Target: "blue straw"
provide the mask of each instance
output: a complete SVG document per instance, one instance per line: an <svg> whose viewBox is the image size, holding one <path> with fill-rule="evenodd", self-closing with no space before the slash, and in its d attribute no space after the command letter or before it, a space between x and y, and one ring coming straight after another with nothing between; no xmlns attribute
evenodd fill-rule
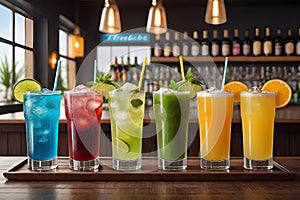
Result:
<svg viewBox="0 0 300 200"><path fill-rule="evenodd" d="M53 92L55 92L57 88L58 83L58 79L61 68L61 65L62 61L60 60L59 59L58 64L56 71L55 80L53 90Z"/></svg>
<svg viewBox="0 0 300 200"><path fill-rule="evenodd" d="M223 90L225 83L226 75L228 64L228 57L226 57L225 60L225 64L223 74L222 85L221 90Z"/></svg>
<svg viewBox="0 0 300 200"><path fill-rule="evenodd" d="M94 60L94 80L92 81L96 82L96 79L98 68L97 60Z"/></svg>

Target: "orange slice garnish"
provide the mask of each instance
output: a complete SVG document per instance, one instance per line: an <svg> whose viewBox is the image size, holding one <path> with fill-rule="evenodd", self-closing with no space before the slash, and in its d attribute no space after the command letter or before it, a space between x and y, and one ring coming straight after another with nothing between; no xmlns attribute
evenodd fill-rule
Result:
<svg viewBox="0 0 300 200"><path fill-rule="evenodd" d="M290 102L292 95L292 91L290 87L287 83L282 80L278 79L272 79L263 84L262 91L276 92L276 108L281 108L285 106Z"/></svg>
<svg viewBox="0 0 300 200"><path fill-rule="evenodd" d="M230 82L224 85L224 86L223 90L229 92L233 92L234 94L234 102L240 102L240 93L244 91L248 91L248 86L243 83L239 81L234 81Z"/></svg>

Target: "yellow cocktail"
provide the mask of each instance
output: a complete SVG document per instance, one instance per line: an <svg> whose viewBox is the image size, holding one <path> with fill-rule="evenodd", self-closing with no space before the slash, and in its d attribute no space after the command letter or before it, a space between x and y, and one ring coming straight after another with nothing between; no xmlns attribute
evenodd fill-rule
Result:
<svg viewBox="0 0 300 200"><path fill-rule="evenodd" d="M275 110L275 103L276 93L272 92L258 91L255 90L251 92L242 92L240 96L241 96L241 103L240 101L242 123L243 135L244 162L244 167L247 169L272 169L273 141Z"/></svg>
<svg viewBox="0 0 300 200"><path fill-rule="evenodd" d="M230 166L230 147L231 127L233 108L233 98L234 94L232 93L215 90L213 91L203 91L197 93L197 100L198 116L200 131L200 155L201 159L200 164L202 169L221 170L228 169Z"/></svg>

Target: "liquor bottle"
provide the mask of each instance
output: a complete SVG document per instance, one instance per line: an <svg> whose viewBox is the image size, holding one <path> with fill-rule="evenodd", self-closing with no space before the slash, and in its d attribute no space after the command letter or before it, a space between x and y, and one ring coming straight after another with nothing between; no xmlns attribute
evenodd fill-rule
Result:
<svg viewBox="0 0 300 200"><path fill-rule="evenodd" d="M199 38L198 33L199 32L195 31L193 33L193 41L191 47L191 55L195 57L195 56L199 56L200 55L200 51Z"/></svg>
<svg viewBox="0 0 300 200"><path fill-rule="evenodd" d="M165 34L165 41L164 45L163 52L164 57L170 57L171 55L171 47L170 38L170 34L171 33L167 32Z"/></svg>
<svg viewBox="0 0 300 200"><path fill-rule="evenodd" d="M298 35L295 42L296 50L296 55L300 55L300 27L298 30Z"/></svg>
<svg viewBox="0 0 300 200"><path fill-rule="evenodd" d="M218 32L217 30L213 30L213 39L211 45L211 55L214 56L219 56L220 52L220 41L218 39Z"/></svg>
<svg viewBox="0 0 300 200"><path fill-rule="evenodd" d="M126 66L125 68L123 56L121 56L121 65L119 65L121 74L120 77L120 81L124 83L127 81L126 70Z"/></svg>
<svg viewBox="0 0 300 200"><path fill-rule="evenodd" d="M161 38L160 34L156 34L155 39L154 49L153 54L155 57L159 57L162 56L162 49Z"/></svg>
<svg viewBox="0 0 300 200"><path fill-rule="evenodd" d="M255 56L260 56L262 52L262 45L261 40L259 36L260 35L259 31L260 32L259 28L255 28L255 35L252 40L252 54Z"/></svg>
<svg viewBox="0 0 300 200"><path fill-rule="evenodd" d="M201 55L204 56L209 56L209 51L210 53L209 47L210 49L210 43L208 39L208 32L207 30L203 30L203 32L202 39L200 45L201 43Z"/></svg>
<svg viewBox="0 0 300 200"><path fill-rule="evenodd" d="M296 81L293 81L292 84L291 88L292 90L292 95L291 104L294 105L298 105L299 103L299 99L298 94L299 96L299 91L298 91L299 89L297 88L298 86Z"/></svg>
<svg viewBox="0 0 300 200"><path fill-rule="evenodd" d="M281 36L281 29L277 29L276 33L276 37L274 39L274 52L275 56L282 56L283 54L284 46L284 42Z"/></svg>
<svg viewBox="0 0 300 200"><path fill-rule="evenodd" d="M138 67L139 67L138 63L138 59L135 55L134 61L134 65L132 67L132 82L135 84L137 84L139 80L139 75L140 73Z"/></svg>
<svg viewBox="0 0 300 200"><path fill-rule="evenodd" d="M295 50L294 44L294 40L292 36L292 31L290 28L288 31L287 37L285 39L285 54L288 56L293 55Z"/></svg>
<svg viewBox="0 0 300 200"><path fill-rule="evenodd" d="M298 103L300 106L300 80L298 83Z"/></svg>
<svg viewBox="0 0 300 200"><path fill-rule="evenodd" d="M247 29L246 28L243 41L243 45L242 52L244 56L250 56L251 54L251 47L249 35L249 30Z"/></svg>
<svg viewBox="0 0 300 200"><path fill-rule="evenodd" d="M174 40L172 44L172 53L174 57L177 57L181 55L181 48L179 38L179 32L175 32L174 35Z"/></svg>
<svg viewBox="0 0 300 200"><path fill-rule="evenodd" d="M112 64L111 64L109 73L111 76L111 80L115 81L116 79L115 67L114 63Z"/></svg>
<svg viewBox="0 0 300 200"><path fill-rule="evenodd" d="M127 59L127 64L125 68L126 72L127 81L130 82L132 82L132 72L131 67L132 69L130 61L130 56L128 56Z"/></svg>
<svg viewBox="0 0 300 200"><path fill-rule="evenodd" d="M229 56L230 54L230 46L229 33L227 29L224 29L223 32L223 37L221 49L222 49L222 56Z"/></svg>
<svg viewBox="0 0 300 200"><path fill-rule="evenodd" d="M267 27L265 29L265 36L263 40L263 53L265 56L269 56L272 55L273 45L272 40L270 34L270 29L271 28Z"/></svg>
<svg viewBox="0 0 300 200"><path fill-rule="evenodd" d="M188 32L184 31L186 32L183 32L183 36L182 49L182 55L185 56L189 56L190 49L190 45L188 39Z"/></svg>
<svg viewBox="0 0 300 200"><path fill-rule="evenodd" d="M234 38L232 42L232 52L233 56L237 56L241 55L241 40L239 38L239 33L238 29L234 29Z"/></svg>
<svg viewBox="0 0 300 200"><path fill-rule="evenodd" d="M120 73L118 61L117 57L116 56L114 59L114 68L115 76L115 80L117 83L120 79Z"/></svg>

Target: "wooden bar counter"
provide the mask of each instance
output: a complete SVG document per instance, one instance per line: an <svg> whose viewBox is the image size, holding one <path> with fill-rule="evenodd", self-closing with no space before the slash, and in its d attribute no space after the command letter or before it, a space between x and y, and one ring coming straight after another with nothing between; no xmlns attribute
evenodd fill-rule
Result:
<svg viewBox="0 0 300 200"><path fill-rule="evenodd" d="M276 120L274 130L274 156L300 156L300 150L299 146L300 142L300 106L287 106L287 107L276 110ZM0 156L26 156L25 127L25 122L23 112L12 113L0 115ZM143 154L146 156L155 156L157 155L155 123L152 106L146 109L145 115L143 135ZM231 147L231 156L242 156L242 130L239 107L235 106L232 126ZM188 156L198 156L199 150L199 137L197 113L195 105L190 111ZM110 123L108 109L104 109L101 122L101 139L100 152L101 156L111 156ZM58 151L60 156L68 156L67 135L67 124L64 111L62 108L59 129L59 147Z"/></svg>
<svg viewBox="0 0 300 200"><path fill-rule="evenodd" d="M152 199L225 199L299 199L300 195L300 157L276 157L274 160L297 174L292 180L278 181L262 180L264 181L248 181L244 180L238 181L152 181L8 181L1 174L24 157L0 157L0 199L8 199L12 200L17 199L67 199L144 199L142 200Z"/></svg>

